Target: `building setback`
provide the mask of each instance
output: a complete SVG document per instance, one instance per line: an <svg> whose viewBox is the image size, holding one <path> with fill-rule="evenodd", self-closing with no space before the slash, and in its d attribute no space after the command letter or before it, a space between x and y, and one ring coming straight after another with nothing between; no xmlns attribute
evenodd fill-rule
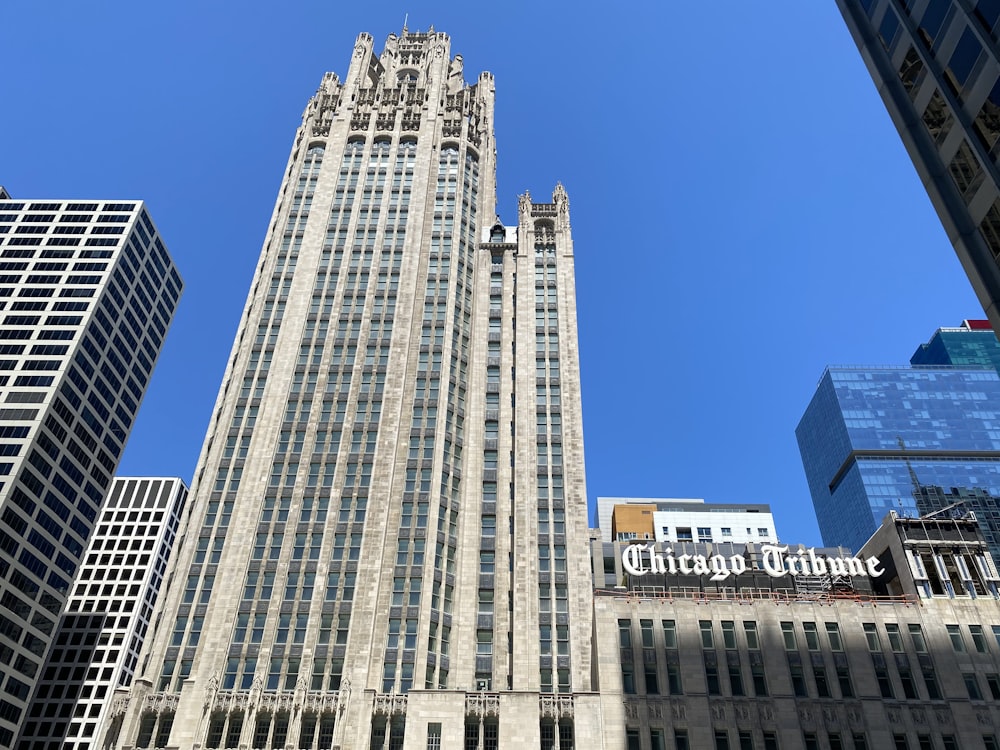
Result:
<svg viewBox="0 0 1000 750"><path fill-rule="evenodd" d="M1000 49L998 45L1000 6L996 2L951 0L836 0L865 63L994 330L1000 330L1000 265L1000 175L996 163L1000 133Z"/></svg>
<svg viewBox="0 0 1000 750"><path fill-rule="evenodd" d="M1000 377L994 369L947 368L831 367L825 371L795 433L824 544L860 548L890 510L915 517L945 508L965 496L976 512L994 554L1000 553L1000 517L991 498L1000 497L1000 436L993 427L1000 416Z"/></svg>
<svg viewBox="0 0 1000 750"><path fill-rule="evenodd" d="M55 626L151 375L182 289L182 282L143 204L137 201L12 200L5 192L0 203L0 416L0 574L0 747L12 746L50 646Z"/></svg>
<svg viewBox="0 0 1000 750"><path fill-rule="evenodd" d="M976 320L965 320L959 327L938 329L928 342L919 346L910 360L911 365L918 366L991 367L1000 372L1000 344L988 321Z"/></svg>
<svg viewBox="0 0 1000 750"><path fill-rule="evenodd" d="M376 53L370 34L358 36L346 78L327 73L302 117L195 476L170 586L130 692L116 743L121 747L455 747L482 742L482 747L600 747L603 743L592 676L591 604L572 244L567 193L559 185L547 202L521 196L515 225L504 227L495 216L494 82L487 72L469 84L445 34L402 31ZM219 553L211 560L198 557L203 546Z"/></svg>
<svg viewBox="0 0 1000 750"><path fill-rule="evenodd" d="M188 490L182 480L175 478L117 478L107 495L55 635L54 646L49 654L17 745L23 750L86 750L102 747L97 729L107 717L115 716L121 707L110 699L116 689L129 686L137 665L139 651L152 620L152 613L164 576Z"/></svg>

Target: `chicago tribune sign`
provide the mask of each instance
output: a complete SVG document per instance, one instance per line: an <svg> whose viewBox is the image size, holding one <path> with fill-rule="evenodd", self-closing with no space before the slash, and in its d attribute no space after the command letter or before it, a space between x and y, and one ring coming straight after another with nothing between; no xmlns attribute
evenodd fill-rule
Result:
<svg viewBox="0 0 1000 750"><path fill-rule="evenodd" d="M710 580L719 581L747 572L747 562L742 555L725 556L720 554L708 556L697 554L682 554L675 557L673 551L669 549L662 553L656 552L654 545L630 545L623 550L622 559L623 568L629 575L640 576L650 573L659 574L710 575ZM833 557L816 554L815 547L795 552L787 545L781 546L764 544L760 546L762 568L769 575L776 578L788 575L842 575L880 577L885 571L877 557L871 556L864 560L857 557Z"/></svg>

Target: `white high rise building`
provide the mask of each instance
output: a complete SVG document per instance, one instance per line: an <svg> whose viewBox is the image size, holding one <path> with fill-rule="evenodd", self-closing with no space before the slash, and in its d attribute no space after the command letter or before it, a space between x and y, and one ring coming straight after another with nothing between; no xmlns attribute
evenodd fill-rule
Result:
<svg viewBox="0 0 1000 750"><path fill-rule="evenodd" d="M469 84L445 34L402 31L377 54L369 34L359 35L345 80L329 73L304 111L200 459L169 585L123 718L111 728L118 747L393 748L602 747L604 742L593 678L592 619L572 243L566 193L560 185L547 203L521 196L515 224L505 228L495 216L494 80L487 72Z"/></svg>
<svg viewBox="0 0 1000 750"><path fill-rule="evenodd" d="M117 688L129 686L138 660L140 649L152 621L153 608L164 577L188 491L183 481L177 478L116 477L101 511L55 635L54 641L17 744L26 750L46 747L81 750L101 747L97 728L120 708L111 698Z"/></svg>
<svg viewBox="0 0 1000 750"><path fill-rule="evenodd" d="M13 746L49 648L57 621L146 388L182 289L182 282L143 204L137 201L14 200L0 190L0 513L0 748Z"/></svg>

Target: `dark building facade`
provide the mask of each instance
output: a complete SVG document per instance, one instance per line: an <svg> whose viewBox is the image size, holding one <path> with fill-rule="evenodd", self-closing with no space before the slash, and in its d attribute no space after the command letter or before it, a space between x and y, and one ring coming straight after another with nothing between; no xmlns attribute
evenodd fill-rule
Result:
<svg viewBox="0 0 1000 750"><path fill-rule="evenodd" d="M1000 331L1000 265L1000 175L996 160L1000 150L1000 56L998 45L1000 3L990 0L837 0L844 19L964 268L994 328Z"/></svg>

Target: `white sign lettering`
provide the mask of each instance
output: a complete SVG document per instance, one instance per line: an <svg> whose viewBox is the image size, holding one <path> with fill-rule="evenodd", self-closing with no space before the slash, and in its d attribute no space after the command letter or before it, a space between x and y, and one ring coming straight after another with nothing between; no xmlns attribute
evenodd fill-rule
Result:
<svg viewBox="0 0 1000 750"><path fill-rule="evenodd" d="M710 575L710 580L720 581L746 572L747 566L744 557L740 555L725 556L717 554L711 556L684 554L675 557L671 548L660 554L653 545L629 545L623 550L622 557L623 568L629 575L640 576L648 573ZM761 564L765 572L774 577L805 575L842 575L880 577L885 571L877 557L871 556L864 560L857 557L827 557L816 554L815 548L809 548L801 552L790 552L790 547L765 544L761 546Z"/></svg>

